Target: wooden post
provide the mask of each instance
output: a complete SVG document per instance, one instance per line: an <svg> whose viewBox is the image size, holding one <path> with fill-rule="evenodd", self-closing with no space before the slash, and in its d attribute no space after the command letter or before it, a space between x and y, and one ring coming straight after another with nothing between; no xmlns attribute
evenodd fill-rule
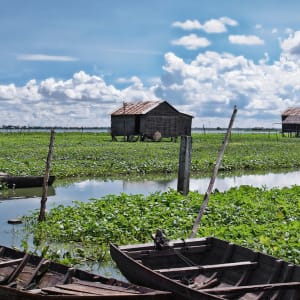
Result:
<svg viewBox="0 0 300 300"><path fill-rule="evenodd" d="M237 109L235 105L234 108L228 128L225 137L219 156L214 168L212 177L211 178L207 191L204 196L203 202L201 206L197 217L194 223L190 237L190 238L194 238L195 236L203 215L206 209L209 199L211 193L213 188L214 184L218 171L220 165L227 145L231 133L231 129L237 112Z"/></svg>
<svg viewBox="0 0 300 300"><path fill-rule="evenodd" d="M177 187L177 191L183 194L183 195L187 195L189 192L190 169L191 160L191 156L192 140L191 136L183 136L182 135L181 140L179 159L178 180Z"/></svg>
<svg viewBox="0 0 300 300"><path fill-rule="evenodd" d="M124 127L124 142L127 141L127 135L126 120L126 115L125 117L126 109L126 102L123 102L123 119L124 125L123 123Z"/></svg>
<svg viewBox="0 0 300 300"><path fill-rule="evenodd" d="M54 140L54 135L55 133L53 128L51 131L49 148L48 153L46 164L46 168L43 183L43 189L41 201L40 212L39 216L38 221L41 222L45 220L45 214L47 198L48 188L48 182L50 173L52 156L53 152Z"/></svg>

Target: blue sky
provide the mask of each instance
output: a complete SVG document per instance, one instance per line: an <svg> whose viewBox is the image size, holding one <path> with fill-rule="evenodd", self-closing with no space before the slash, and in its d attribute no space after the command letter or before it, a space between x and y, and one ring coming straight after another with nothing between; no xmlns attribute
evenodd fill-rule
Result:
<svg viewBox="0 0 300 300"><path fill-rule="evenodd" d="M300 23L299 19L300 1L288 1L187 0L155 0L151 1L137 0L75 0L44 1L36 0L0 0L0 106L1 124L64 126L110 126L110 113L124 101L131 102L146 100L165 100L180 110L193 115L193 126L226 126L234 105L239 108L235 127L276 127L280 121L280 112L291 106L299 106L300 76Z"/></svg>

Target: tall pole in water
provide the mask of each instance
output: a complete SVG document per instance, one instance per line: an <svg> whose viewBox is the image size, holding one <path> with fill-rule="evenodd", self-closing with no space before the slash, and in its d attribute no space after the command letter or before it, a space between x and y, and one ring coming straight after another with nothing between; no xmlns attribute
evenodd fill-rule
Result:
<svg viewBox="0 0 300 300"><path fill-rule="evenodd" d="M237 108L235 105L234 108L225 137L219 156L214 168L213 172L207 191L204 196L203 202L201 206L198 214L193 226L191 234L189 238L194 238L198 229L202 217L206 209L209 199L211 193L213 188L214 184L218 171L220 165L228 142L233 124L237 112Z"/></svg>

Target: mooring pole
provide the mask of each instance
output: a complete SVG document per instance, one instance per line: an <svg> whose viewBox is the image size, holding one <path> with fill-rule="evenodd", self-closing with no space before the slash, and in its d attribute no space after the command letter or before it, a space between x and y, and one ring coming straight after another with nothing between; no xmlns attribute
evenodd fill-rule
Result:
<svg viewBox="0 0 300 300"><path fill-rule="evenodd" d="M45 220L45 214L47 198L48 188L48 182L50 174L51 164L52 157L53 153L54 139L54 135L55 133L53 128L51 131L49 148L48 153L46 164L46 168L43 183L43 188L41 201L40 212L38 220L40 222Z"/></svg>
<svg viewBox="0 0 300 300"><path fill-rule="evenodd" d="M225 137L219 156L214 168L213 172L207 191L204 196L203 202L201 206L198 214L193 226L190 238L194 238L195 236L203 215L206 209L209 199L211 193L213 188L214 184L218 171L220 165L227 145L230 135L232 127L237 111L237 109L235 105L234 108Z"/></svg>
<svg viewBox="0 0 300 300"><path fill-rule="evenodd" d="M181 141L179 159L178 178L177 187L177 191L183 194L183 195L187 195L189 192L190 171L191 157L192 140L191 136L181 136Z"/></svg>

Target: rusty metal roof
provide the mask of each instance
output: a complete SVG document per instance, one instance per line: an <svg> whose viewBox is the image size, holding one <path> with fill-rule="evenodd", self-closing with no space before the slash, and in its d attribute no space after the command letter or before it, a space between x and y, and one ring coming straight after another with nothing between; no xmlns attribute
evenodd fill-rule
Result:
<svg viewBox="0 0 300 300"><path fill-rule="evenodd" d="M286 117L282 122L282 124L300 124L300 115L290 115Z"/></svg>
<svg viewBox="0 0 300 300"><path fill-rule="evenodd" d="M123 105L113 112L110 114L115 116L118 115L141 115L145 114L153 109L163 102L164 101L142 101L144 102L132 103L124 103Z"/></svg>
<svg viewBox="0 0 300 300"><path fill-rule="evenodd" d="M287 109L281 114L284 116L299 116L300 114L300 107L291 107Z"/></svg>

